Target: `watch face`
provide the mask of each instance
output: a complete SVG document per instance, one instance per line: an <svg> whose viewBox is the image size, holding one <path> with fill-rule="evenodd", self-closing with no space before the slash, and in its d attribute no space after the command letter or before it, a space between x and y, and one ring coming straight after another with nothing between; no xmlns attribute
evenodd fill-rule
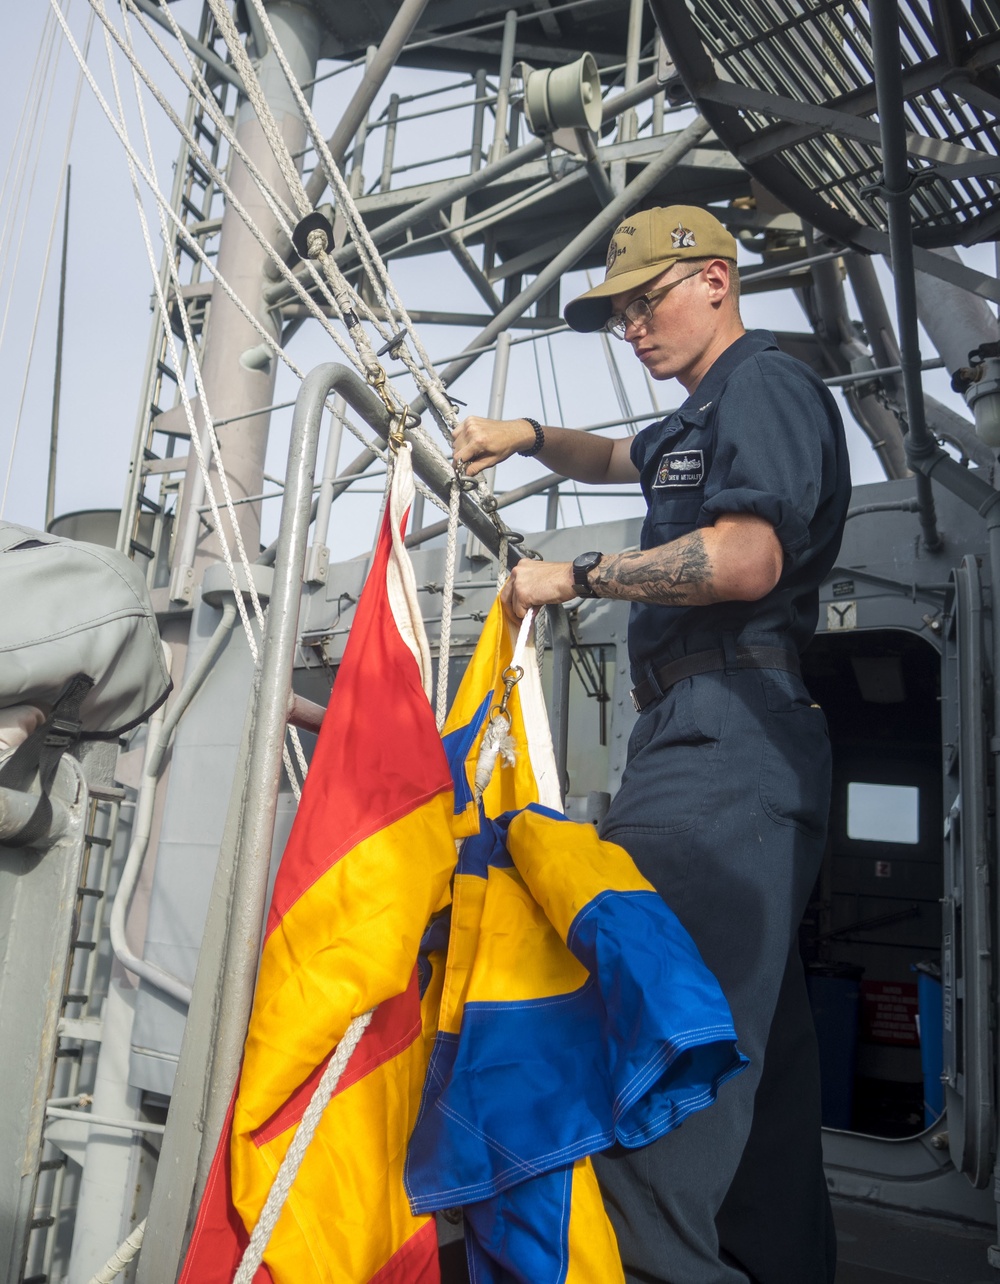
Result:
<svg viewBox="0 0 1000 1284"><path fill-rule="evenodd" d="M589 573L601 562L603 556L602 552L592 551L580 555L573 561L573 573L574 585L581 596L594 596L594 592L588 580Z"/></svg>

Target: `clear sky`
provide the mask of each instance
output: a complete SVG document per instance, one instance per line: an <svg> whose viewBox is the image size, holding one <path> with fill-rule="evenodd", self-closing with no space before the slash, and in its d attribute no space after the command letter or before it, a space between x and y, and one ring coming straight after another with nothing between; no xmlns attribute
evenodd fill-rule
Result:
<svg viewBox="0 0 1000 1284"><path fill-rule="evenodd" d="M20 421L4 517L38 527L43 521L51 410L62 220L57 192L71 126L72 198L56 512L120 506L150 331L151 282L123 152L85 83L73 124L78 65L57 29L53 41L49 3L13 6L5 21L7 52L0 90L0 231L0 488L7 473L15 425ZM520 345L513 349L505 411L573 425L617 418L620 413L599 338L561 334L548 343ZM392 271L408 307L483 311L482 302L448 255L400 261ZM372 495L338 501L332 533L345 555L369 547L376 500ZM792 291L746 299L746 324L793 330L806 328L803 314ZM401 129L396 151L416 158L453 151L447 116ZM640 509L636 502L589 496L563 500L563 522L593 522ZM348 71L317 91L316 114L329 134L360 74ZM147 104L162 186L169 189L177 139L156 104ZM493 361L487 355L453 387L471 409L485 413ZM882 474L871 448L845 409L855 482L878 480ZM318 326L301 330L290 350L304 369L337 356ZM621 344L618 364L634 411L652 410L648 387L627 348ZM424 343L433 358L450 357L472 339L474 331L424 327ZM282 474L289 412L274 416L267 471ZM93 32L89 62L107 96L112 90L99 25ZM390 86L398 93L414 92L433 83L433 73L399 69ZM61 0L78 42L85 40L90 10L84 0ZM510 460L497 477L500 490L537 474L537 465ZM518 508L511 522L529 530L544 524L542 499ZM171 8L181 25L196 30L201 0L179 0ZM928 376L928 390L964 411L942 372ZM366 188L378 174L382 145L377 134L366 153ZM123 95L132 103L129 131L142 151L132 90L119 59ZM667 408L684 399L681 388L667 383L656 388L659 406ZM295 397L295 379L285 372L279 377L277 401ZM993 270L993 247L985 246L970 255L977 266ZM587 286L581 272L564 282L564 299ZM168 79L163 82L175 104L183 106L183 91ZM265 531L278 520L273 500L266 508ZM454 125L467 146L468 115ZM345 437L344 462L355 453L354 441ZM46 59L57 59L55 76L45 75ZM386 89L374 105L377 115L389 93ZM146 208L155 228L155 208L147 198ZM46 279L46 249L54 226Z"/></svg>

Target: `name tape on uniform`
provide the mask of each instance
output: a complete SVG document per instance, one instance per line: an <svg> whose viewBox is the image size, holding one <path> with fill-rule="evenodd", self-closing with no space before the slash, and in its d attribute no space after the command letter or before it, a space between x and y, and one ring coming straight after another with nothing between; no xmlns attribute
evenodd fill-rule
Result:
<svg viewBox="0 0 1000 1284"><path fill-rule="evenodd" d="M691 449L666 453L660 460L656 478L653 484L654 488L675 487L693 487L701 485L704 479L704 454L702 449Z"/></svg>

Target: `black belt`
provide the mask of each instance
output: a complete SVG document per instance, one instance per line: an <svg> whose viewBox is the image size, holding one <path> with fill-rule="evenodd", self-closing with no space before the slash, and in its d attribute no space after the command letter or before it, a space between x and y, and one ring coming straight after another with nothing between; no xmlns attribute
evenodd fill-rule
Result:
<svg viewBox="0 0 1000 1284"><path fill-rule="evenodd" d="M653 672L650 678L633 688L631 694L636 711L640 712L663 694L673 685L685 678L709 672L725 670L728 666L724 649L718 648L686 655L665 665ZM752 646L735 648L735 669L777 669L800 676L801 670L797 653L779 647Z"/></svg>

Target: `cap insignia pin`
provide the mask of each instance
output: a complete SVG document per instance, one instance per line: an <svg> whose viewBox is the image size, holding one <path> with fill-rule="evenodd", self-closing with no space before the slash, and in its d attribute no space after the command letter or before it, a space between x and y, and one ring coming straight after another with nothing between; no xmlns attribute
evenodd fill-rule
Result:
<svg viewBox="0 0 1000 1284"><path fill-rule="evenodd" d="M672 248L676 249L696 247L696 239L694 233L691 229L685 227L682 223L678 223L677 227L671 231Z"/></svg>

